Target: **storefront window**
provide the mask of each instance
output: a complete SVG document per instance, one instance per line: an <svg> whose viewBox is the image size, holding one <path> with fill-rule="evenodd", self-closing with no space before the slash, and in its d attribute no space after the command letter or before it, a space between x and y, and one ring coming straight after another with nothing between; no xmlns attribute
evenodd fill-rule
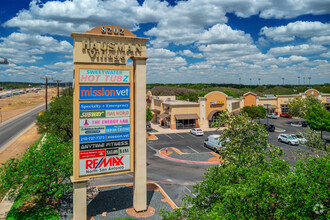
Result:
<svg viewBox="0 0 330 220"><path fill-rule="evenodd" d="M186 120L176 120L176 128L179 129L188 129L195 128L196 126L196 120L194 119L188 119Z"/></svg>

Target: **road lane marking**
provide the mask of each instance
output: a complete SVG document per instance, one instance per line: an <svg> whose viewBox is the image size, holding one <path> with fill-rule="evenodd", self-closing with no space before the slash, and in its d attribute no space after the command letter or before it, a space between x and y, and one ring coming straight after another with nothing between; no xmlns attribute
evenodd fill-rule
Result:
<svg viewBox="0 0 330 220"><path fill-rule="evenodd" d="M186 146L189 148L195 152L196 153L200 153L198 151L189 146Z"/></svg>
<svg viewBox="0 0 330 220"><path fill-rule="evenodd" d="M176 133L175 134L182 138L184 138L184 137Z"/></svg>
<svg viewBox="0 0 330 220"><path fill-rule="evenodd" d="M170 135L165 134L164 135L173 140L174 139L169 136Z"/></svg>

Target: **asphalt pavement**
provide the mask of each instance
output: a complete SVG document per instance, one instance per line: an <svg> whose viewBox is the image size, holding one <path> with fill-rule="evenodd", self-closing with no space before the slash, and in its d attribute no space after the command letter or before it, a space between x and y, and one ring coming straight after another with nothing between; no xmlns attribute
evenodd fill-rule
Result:
<svg viewBox="0 0 330 220"><path fill-rule="evenodd" d="M33 109L14 118L4 122L0 124L0 151L14 138L28 127L36 120L36 116L45 108L43 104Z"/></svg>

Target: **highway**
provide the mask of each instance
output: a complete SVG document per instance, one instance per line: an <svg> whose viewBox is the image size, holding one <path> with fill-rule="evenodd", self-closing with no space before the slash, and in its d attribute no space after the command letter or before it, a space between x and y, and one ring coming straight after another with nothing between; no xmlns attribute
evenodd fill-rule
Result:
<svg viewBox="0 0 330 220"><path fill-rule="evenodd" d="M6 146L9 141L10 141L23 131L29 126L36 120L36 116L45 108L45 105L40 105L40 106L28 112L24 113L17 117L13 119L10 119L0 124L0 151L2 151Z"/></svg>

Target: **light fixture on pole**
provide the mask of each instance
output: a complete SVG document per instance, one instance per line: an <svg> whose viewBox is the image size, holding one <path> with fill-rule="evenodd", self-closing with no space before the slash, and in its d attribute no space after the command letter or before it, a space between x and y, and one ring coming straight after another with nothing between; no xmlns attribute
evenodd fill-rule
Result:
<svg viewBox="0 0 330 220"><path fill-rule="evenodd" d="M252 78L250 78L250 85L251 87L251 82Z"/></svg>
<svg viewBox="0 0 330 220"><path fill-rule="evenodd" d="M285 78L283 76L282 78L283 84L284 86L284 82Z"/></svg>
<svg viewBox="0 0 330 220"><path fill-rule="evenodd" d="M298 77L298 85L300 85L300 78L302 77L298 76L297 79Z"/></svg>
<svg viewBox="0 0 330 220"><path fill-rule="evenodd" d="M260 82L261 78L258 78L259 84L260 86Z"/></svg>
<svg viewBox="0 0 330 220"><path fill-rule="evenodd" d="M311 77L310 76L308 77L309 81L309 85L311 86L311 81L310 83Z"/></svg>

